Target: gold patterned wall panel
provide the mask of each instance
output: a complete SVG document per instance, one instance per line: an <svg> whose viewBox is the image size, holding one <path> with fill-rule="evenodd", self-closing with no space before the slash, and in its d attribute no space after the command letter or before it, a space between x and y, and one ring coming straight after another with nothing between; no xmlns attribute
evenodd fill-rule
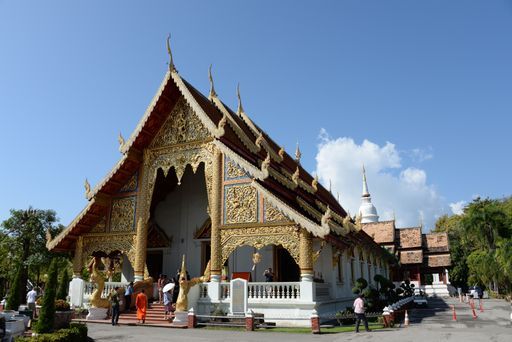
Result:
<svg viewBox="0 0 512 342"><path fill-rule="evenodd" d="M110 231L114 232L133 231L134 229L135 216L136 200L135 196L113 199L112 203L110 221Z"/></svg>
<svg viewBox="0 0 512 342"><path fill-rule="evenodd" d="M283 213L266 201L264 201L264 222L287 222L291 221L291 220L287 218Z"/></svg>
<svg viewBox="0 0 512 342"><path fill-rule="evenodd" d="M258 194L255 188L248 184L240 184L238 185L229 185L224 187L224 224L254 223L258 221Z"/></svg>
<svg viewBox="0 0 512 342"><path fill-rule="evenodd" d="M106 221L105 217L101 217L103 218L90 230L90 233L102 233L106 232Z"/></svg>
<svg viewBox="0 0 512 342"><path fill-rule="evenodd" d="M245 178L248 178L248 173L240 167L232 160L226 157L225 161L224 170L224 179L227 180L237 180Z"/></svg>
<svg viewBox="0 0 512 342"><path fill-rule="evenodd" d="M86 234L82 236L82 265L86 265L88 260L94 252L100 251L109 254L115 251L119 251L133 259L134 247L134 234L128 234L124 233L120 234L108 233L101 234L95 233L97 234Z"/></svg>
<svg viewBox="0 0 512 342"><path fill-rule="evenodd" d="M224 264L232 252L238 247L245 245L251 246L260 249L268 245L280 245L286 249L299 265L300 243L299 231L296 226L290 225L285 226L264 226L256 227L234 228L221 228L222 264Z"/></svg>
<svg viewBox="0 0 512 342"><path fill-rule="evenodd" d="M136 172L128 181L120 190L119 192L122 193L129 192L133 192L137 190L138 182L138 172Z"/></svg>
<svg viewBox="0 0 512 342"><path fill-rule="evenodd" d="M199 119L194 113L191 107L186 103L185 99L181 97L176 104L171 113L161 128L151 144L150 148L159 147L193 141L203 140L209 137L209 133Z"/></svg>

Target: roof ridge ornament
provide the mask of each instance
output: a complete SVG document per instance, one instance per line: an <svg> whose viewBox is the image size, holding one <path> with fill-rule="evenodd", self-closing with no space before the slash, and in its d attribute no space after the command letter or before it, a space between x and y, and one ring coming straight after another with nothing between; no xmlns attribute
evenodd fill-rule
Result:
<svg viewBox="0 0 512 342"><path fill-rule="evenodd" d="M237 92L238 104L237 113L240 117L242 113L245 113L244 109L243 109L241 97L240 92L240 83L238 83L237 88Z"/></svg>
<svg viewBox="0 0 512 342"><path fill-rule="evenodd" d="M89 183L87 178L85 178L84 186L85 190L85 198L89 201L92 196L91 187L90 183Z"/></svg>
<svg viewBox="0 0 512 342"><path fill-rule="evenodd" d="M284 158L285 152L284 147L281 146L280 151L279 149L278 154L282 161Z"/></svg>
<svg viewBox="0 0 512 342"><path fill-rule="evenodd" d="M177 71L174 64L173 59L170 43L170 34L168 34L167 41L166 40L167 46L167 51L170 59L169 62L169 69L171 72L174 71L178 72Z"/></svg>
<svg viewBox="0 0 512 342"><path fill-rule="evenodd" d="M214 85L214 81L212 75L212 64L210 64L208 72L209 79L210 85L209 99L211 100L213 97L217 97L217 93L215 92Z"/></svg>
<svg viewBox="0 0 512 342"><path fill-rule="evenodd" d="M317 192L318 190L318 180L319 182L318 174L315 174L314 179L312 181L311 185L314 190L314 192Z"/></svg>
<svg viewBox="0 0 512 342"><path fill-rule="evenodd" d="M299 143L299 141L297 141L296 149L295 154L295 160L299 165L300 163L300 161L302 154L300 150Z"/></svg>
<svg viewBox="0 0 512 342"><path fill-rule="evenodd" d="M121 132L120 131L118 137L119 147L119 151L122 153L126 152L124 150L125 140Z"/></svg>
<svg viewBox="0 0 512 342"><path fill-rule="evenodd" d="M299 185L300 173L299 166L297 166L296 170L292 176L292 180L295 184L297 186Z"/></svg>
<svg viewBox="0 0 512 342"><path fill-rule="evenodd" d="M269 170L271 159L270 154L268 151L266 157L263 161L261 165L262 179L263 180L264 180L269 177Z"/></svg>
<svg viewBox="0 0 512 342"><path fill-rule="evenodd" d="M261 149L262 146L261 146L264 140L264 137L262 131L260 131L256 140L255 143L258 148Z"/></svg>

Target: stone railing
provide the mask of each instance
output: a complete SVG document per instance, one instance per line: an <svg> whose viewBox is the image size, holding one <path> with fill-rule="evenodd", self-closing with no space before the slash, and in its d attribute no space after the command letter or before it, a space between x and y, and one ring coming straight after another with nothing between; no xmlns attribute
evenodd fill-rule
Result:
<svg viewBox="0 0 512 342"><path fill-rule="evenodd" d="M126 282L105 282L103 291L102 292L102 298L106 298L111 291L116 287L124 288L129 284ZM94 283L89 282L85 282L84 287L84 293L83 291L84 296L91 296L95 289L95 287Z"/></svg>
<svg viewBox="0 0 512 342"><path fill-rule="evenodd" d="M275 282L262 282L260 283L256 282L248 283L248 299L265 299L288 300L296 300L300 299L300 282L281 282L283 283Z"/></svg>
<svg viewBox="0 0 512 342"><path fill-rule="evenodd" d="M199 299L202 300L207 299L208 297L208 284L206 283L201 283L197 286L199 286Z"/></svg>
<svg viewBox="0 0 512 342"><path fill-rule="evenodd" d="M230 283L221 283L220 286L220 299L222 300L230 298Z"/></svg>

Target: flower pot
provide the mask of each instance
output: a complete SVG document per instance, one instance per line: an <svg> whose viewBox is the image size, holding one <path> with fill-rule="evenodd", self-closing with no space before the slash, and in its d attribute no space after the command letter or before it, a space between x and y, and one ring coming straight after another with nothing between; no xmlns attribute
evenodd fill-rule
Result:
<svg viewBox="0 0 512 342"><path fill-rule="evenodd" d="M68 328L73 316L74 312L73 310L68 310L70 311L56 311L55 314L54 325L54 329L57 329Z"/></svg>

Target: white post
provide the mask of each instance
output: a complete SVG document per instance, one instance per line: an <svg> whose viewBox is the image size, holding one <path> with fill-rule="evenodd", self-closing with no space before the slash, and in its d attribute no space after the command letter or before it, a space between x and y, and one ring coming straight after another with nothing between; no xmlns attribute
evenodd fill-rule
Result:
<svg viewBox="0 0 512 342"><path fill-rule="evenodd" d="M71 304L75 307L81 307L83 304L83 298L84 294L85 282L84 280L78 277L74 277L70 283L69 288L69 295Z"/></svg>
<svg viewBox="0 0 512 342"><path fill-rule="evenodd" d="M220 299L221 285L220 287L221 281L221 275L211 275L210 280L211 281L207 283L208 289L208 295L211 301L214 302L218 302Z"/></svg>
<svg viewBox="0 0 512 342"><path fill-rule="evenodd" d="M446 279L446 284L450 284L449 277L449 273L447 269L445 269Z"/></svg>
<svg viewBox="0 0 512 342"><path fill-rule="evenodd" d="M313 281L313 276L308 274L307 275L303 275L300 284L300 288L301 300L309 302L313 302L315 299L315 284Z"/></svg>

